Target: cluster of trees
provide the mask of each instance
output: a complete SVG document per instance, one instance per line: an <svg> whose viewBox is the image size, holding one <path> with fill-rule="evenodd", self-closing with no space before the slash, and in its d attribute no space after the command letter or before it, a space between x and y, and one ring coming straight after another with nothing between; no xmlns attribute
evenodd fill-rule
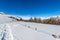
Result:
<svg viewBox="0 0 60 40"><path fill-rule="evenodd" d="M52 17L47 19L43 19L43 20L40 18L32 18L32 16L29 20L29 22L33 22L40 23L51 24L55 24L60 25L60 17L54 17L56 18Z"/></svg>
<svg viewBox="0 0 60 40"><path fill-rule="evenodd" d="M56 16L58 17L52 17L48 19L44 19L43 22L43 23L52 24L57 24L58 25L59 24L60 26L60 17Z"/></svg>
<svg viewBox="0 0 60 40"><path fill-rule="evenodd" d="M56 24L56 20L52 19L45 19L44 18L43 23L50 24Z"/></svg>
<svg viewBox="0 0 60 40"><path fill-rule="evenodd" d="M32 16L29 20L29 22L34 22L41 23L41 18L32 18Z"/></svg>

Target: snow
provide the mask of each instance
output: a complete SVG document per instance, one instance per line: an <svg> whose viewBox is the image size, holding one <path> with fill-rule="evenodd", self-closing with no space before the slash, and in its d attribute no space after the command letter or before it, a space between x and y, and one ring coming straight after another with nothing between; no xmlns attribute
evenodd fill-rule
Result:
<svg viewBox="0 0 60 40"><path fill-rule="evenodd" d="M37 32L33 30L26 27L22 27L24 26L18 23L16 24L15 22L11 24L11 25L8 26L12 26L12 24L13 24L12 30L13 32L14 38L15 36L17 40L50 40L54 40L53 37L50 36L46 34ZM15 23L15 24L14 25L14 23ZM51 39L49 39L49 38L50 38Z"/></svg>
<svg viewBox="0 0 60 40"><path fill-rule="evenodd" d="M33 27L33 28L36 27L38 30L44 30L46 31L54 34L54 33L60 35L59 29L60 30L60 25L49 25L50 24L30 23L29 21L28 23L25 22L20 22L22 24L24 23L24 25L27 25L27 26ZM29 23L29 24L28 23Z"/></svg>
<svg viewBox="0 0 60 40"><path fill-rule="evenodd" d="M13 36L10 28L7 24L1 24L1 27L4 27L0 30L3 32L0 32L2 37L1 40L13 40Z"/></svg>
<svg viewBox="0 0 60 40"><path fill-rule="evenodd" d="M60 37L60 30L59 32L60 28L60 25L51 25L38 23L26 22L21 22L23 21L17 22L16 20L12 21L14 19L9 18L9 16L7 15L0 15L0 40L60 40L59 35ZM57 38L55 38L51 35L53 34L57 36Z"/></svg>

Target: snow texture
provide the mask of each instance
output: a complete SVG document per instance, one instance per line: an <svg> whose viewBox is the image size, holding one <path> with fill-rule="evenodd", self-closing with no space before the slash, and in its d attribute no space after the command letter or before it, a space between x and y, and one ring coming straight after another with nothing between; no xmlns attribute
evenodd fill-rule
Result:
<svg viewBox="0 0 60 40"><path fill-rule="evenodd" d="M60 25L51 25L38 23L25 22L19 21L21 22L17 22L17 21L10 18L9 19L9 15L0 15L0 40L60 40ZM12 20L13 20L13 21L12 22Z"/></svg>

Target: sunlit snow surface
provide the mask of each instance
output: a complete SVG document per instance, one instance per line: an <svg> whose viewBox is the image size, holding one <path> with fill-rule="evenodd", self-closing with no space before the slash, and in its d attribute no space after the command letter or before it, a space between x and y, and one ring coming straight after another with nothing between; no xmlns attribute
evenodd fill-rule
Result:
<svg viewBox="0 0 60 40"><path fill-rule="evenodd" d="M22 22L12 21L12 19L8 18L10 16L4 15L0 15L0 40L1 40L5 39L3 40L60 40L60 38L55 38L51 35L54 34L55 34L59 36L60 34L60 24L59 26L57 25L52 25L44 24L36 23L26 22ZM36 30L36 28L37 28L37 29ZM3 38L3 39L2 39L2 38Z"/></svg>
<svg viewBox="0 0 60 40"><path fill-rule="evenodd" d="M10 28L9 25L5 24L1 24L0 27L1 31L0 29L0 36L1 38L0 39L3 40L13 40L13 36Z"/></svg>
<svg viewBox="0 0 60 40"><path fill-rule="evenodd" d="M60 39L56 38L55 40L60 40Z"/></svg>

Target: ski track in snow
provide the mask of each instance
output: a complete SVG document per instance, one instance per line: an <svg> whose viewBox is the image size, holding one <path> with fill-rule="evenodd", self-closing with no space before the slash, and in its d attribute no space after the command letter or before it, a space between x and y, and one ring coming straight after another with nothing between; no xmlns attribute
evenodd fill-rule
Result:
<svg viewBox="0 0 60 40"><path fill-rule="evenodd" d="M4 27L0 30L3 30L1 34L2 36L1 40L14 40L13 37L11 29L9 25L7 24L1 24L1 27Z"/></svg>

